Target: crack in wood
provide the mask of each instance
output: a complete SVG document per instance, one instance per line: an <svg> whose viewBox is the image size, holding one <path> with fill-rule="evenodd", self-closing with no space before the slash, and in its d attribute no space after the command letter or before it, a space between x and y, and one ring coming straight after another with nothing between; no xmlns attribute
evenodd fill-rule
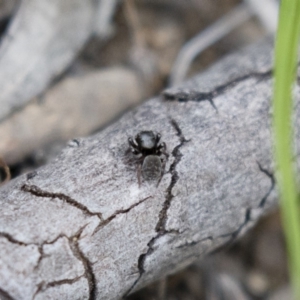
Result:
<svg viewBox="0 0 300 300"><path fill-rule="evenodd" d="M230 244L235 240L241 231L247 224L251 219L251 212L252 208L247 208L245 213L245 217L243 223L234 231L230 233L224 234L223 234L217 237L222 237L222 238L226 237L231 236L231 239L229 241Z"/></svg>
<svg viewBox="0 0 300 300"><path fill-rule="evenodd" d="M92 234L93 235L97 232L102 228L108 224L115 218L118 216L118 215L127 213L132 209L141 204L150 198L152 198L152 196L149 196L141 200L136 203L132 204L131 206L127 208L122 210L118 210L113 214L109 217L103 221L98 224L100 225L97 226Z"/></svg>
<svg viewBox="0 0 300 300"><path fill-rule="evenodd" d="M210 236L206 238L202 239L198 241L193 241L189 243L187 243L183 245L178 246L177 248L181 248L187 246L193 246L205 240L211 240L219 238L229 237L230 235L231 239L224 245L220 247L223 249L226 247L230 246L236 239L241 231L242 231L243 227L247 225L247 224L251 219L251 212L252 208L249 208L246 210L244 222L239 226L239 228L232 232L220 235L221 236L214 237ZM265 169L263 169L259 162L257 162L259 169L269 177L271 181L271 186L269 190L265 196L264 196L260 202L259 207L260 208L262 208L266 202L267 199L270 194L274 188L275 186L275 182L274 175ZM217 251L221 250L218 247ZM215 251L211 252L215 254Z"/></svg>
<svg viewBox="0 0 300 300"><path fill-rule="evenodd" d="M257 161L258 166L260 171L262 172L270 178L271 184L269 191L266 194L262 199L260 202L259 207L262 208L263 208L267 200L267 199L275 187L275 179L274 174L273 174L267 170L263 168L261 164Z"/></svg>
<svg viewBox="0 0 300 300"><path fill-rule="evenodd" d="M30 193L35 196L40 197L50 198L52 199L56 198L62 200L76 208L82 210L86 215L91 216L96 216L101 220L99 221L103 221L102 214L97 212L91 212L86 206L66 195L62 193L54 193L45 191L34 185L30 185L24 184L21 188L22 191Z"/></svg>
<svg viewBox="0 0 300 300"><path fill-rule="evenodd" d="M226 243L212 252L213 253L219 252L221 250L228 247L229 246L236 240L243 227L247 225L247 224L251 219L251 212L252 208L248 208L245 214L245 218L244 222L240 225L238 229L233 232L226 234L221 235L217 237L214 237L214 239L221 237L224 237L231 236L231 239ZM275 179L274 174L263 168L261 164L257 161L258 166L260 171L262 172L270 178L271 184L271 185L268 191L264 197L263 197L259 203L258 208L263 208L267 200L267 199L275 187Z"/></svg>
<svg viewBox="0 0 300 300"><path fill-rule="evenodd" d="M184 248L187 247L191 247L203 242L208 240L212 241L213 239L213 237L212 236L208 236L208 237L203 238L199 240L188 242L187 242L176 247L176 249Z"/></svg>
<svg viewBox="0 0 300 300"><path fill-rule="evenodd" d="M117 215L126 213L130 211L130 210L144 202L153 196L149 196L132 205L128 208L123 210L118 210L111 216L107 219L103 220L101 213L93 213L85 206L71 198L61 193L52 193L44 191L34 185L28 185L26 184L21 187L22 191L28 192L35 196L39 197L52 198L57 198L61 200L65 201L69 204L81 210L86 214L90 216L98 216L100 222L98 226L95 230L93 234L114 219ZM90 261L86 258L80 249L78 244L78 240L83 229L81 231L70 238L62 234L56 237L53 241L49 242L45 242L42 246L45 244L53 243L62 237L68 238L73 254L83 263L85 270L85 277L87 278L89 286L89 299L91 300L96 299L96 283L95 276L92 269L92 265ZM37 290L35 294L41 291L45 287L45 283L40 283ZM43 257L41 256L39 259L38 266L41 261Z"/></svg>
<svg viewBox="0 0 300 300"><path fill-rule="evenodd" d="M80 249L78 242L80 238L82 232L85 227L84 225L84 227L80 229L78 233L72 237L69 238L69 241L70 247L75 257L77 257L83 264L85 270L84 275L87 279L89 288L89 300L95 300L96 298L97 291L96 286L96 280L95 275L92 268L92 264L89 260L83 253Z"/></svg>
<svg viewBox="0 0 300 300"><path fill-rule="evenodd" d="M223 238L230 237L230 239L224 244L211 251L210 254L215 254L220 252L220 251L225 249L231 246L237 238L239 234L242 230L247 224L251 219L251 212L252 208L247 208L245 213L245 217L243 223L240 225L239 225L238 229L234 230L233 232L227 233L214 237L213 238L214 240L219 238Z"/></svg>
<svg viewBox="0 0 300 300"><path fill-rule="evenodd" d="M35 267L33 268L36 270L38 269L42 260L45 256L43 249L43 245L42 245L38 247L38 249L40 256Z"/></svg>
<svg viewBox="0 0 300 300"><path fill-rule="evenodd" d="M36 246L40 254L40 258L39 256L36 266L34 268L35 270L38 269L39 265L43 258L43 246L44 242L42 245L39 245L35 243L26 243L19 241L14 238L9 234L8 233L0 232L0 237L6 238L10 243L16 244L20 246ZM0 299L2 299L1 296Z"/></svg>
<svg viewBox="0 0 300 300"><path fill-rule="evenodd" d="M40 256L38 260L37 265L36 264L35 269L38 269L41 262L44 257L46 257L46 256L43 249L44 245L52 245L56 243L59 239L64 238L68 239L69 240L70 238L64 234L60 234L52 240L50 241L45 241L40 245L38 245L38 250L40 254ZM78 235L79 232L82 232L87 225L86 223L85 225L80 228L78 232L73 235L73 237Z"/></svg>
<svg viewBox="0 0 300 300"><path fill-rule="evenodd" d="M51 241L50 242L46 241L41 244L33 243L28 243L22 242L13 238L10 234L2 232L0 232L0 237L2 237L6 239L11 243L16 244L20 246L36 246L38 251L40 254L40 256L35 267L34 268L35 270L39 268L40 263L45 256L43 250L43 246L46 245L54 244L59 239L64 237L68 239L69 239L66 235L62 234L59 234L56 238ZM87 226L85 225L83 228L84 228Z"/></svg>
<svg viewBox="0 0 300 300"><path fill-rule="evenodd" d="M81 275L75 278L71 279L63 279L58 281L54 281L49 283L48 282L45 288L46 289L50 287L53 287L65 284L72 284L76 282L81 279L84 275L85 274Z"/></svg>
<svg viewBox="0 0 300 300"><path fill-rule="evenodd" d="M69 237L63 234L59 234L56 238L51 241L44 242L40 245L32 243L26 243L18 241L9 234L0 232L0 237L6 238L10 242L22 246L27 246L32 245L37 246L40 254L37 264L34 269L38 268L42 260L45 256L43 250L44 245L54 244L56 242L61 238L65 238L69 241L70 247L75 257L81 261L83 265L85 270L84 274L78 277L71 279L67 279L46 283L44 281L37 284L37 289L33 296L33 300L37 294L42 291L50 287L57 285L67 284L67 283L71 284L79 280L84 275L87 279L89 287L89 299L92 300L96 299L96 283L94 274L92 269L92 265L79 248L78 242L83 231L87 224L79 229L73 236ZM14 299L12 298L6 297L6 292L0 289L0 299Z"/></svg>
<svg viewBox="0 0 300 300"><path fill-rule="evenodd" d="M274 175L267 170L263 168L259 162L257 161L258 166L260 171L262 172L269 177L271 181L271 185L270 188L266 194L261 200L258 206L258 208L263 208L267 200L267 199L274 188L275 186L275 180ZM232 235L232 241L229 242L232 243L237 237L243 228L251 219L251 212L252 208L248 208L246 211L245 218L245 220L240 226L237 230L231 233L220 236L223 237Z"/></svg>
<svg viewBox="0 0 300 300"><path fill-rule="evenodd" d="M88 281L89 287L90 300L96 299L96 286L95 277L92 270L92 265L87 258L85 258L78 245L78 240L83 230L87 226L85 225L74 235L72 237L68 237L63 234L59 234L56 238L51 241L44 242L38 249L41 255L35 268L38 268L40 263L43 258L43 246L47 244L53 244L59 239L63 237L68 238L73 254L83 263L85 270L85 275ZM41 190L35 186L29 186L25 185L21 189L40 197L60 198L62 200L66 200L66 196L61 194L57 194L45 192ZM114 219L117 215L126 213L135 207L146 201L148 199L153 197L149 196L145 198L132 205L128 208L123 210L118 210L111 216L107 219L100 223L100 225L95 229L94 233ZM39 284L35 295L41 291L46 289L50 285L43 282ZM18 244L23 244L21 243L17 241ZM68 201L70 199L68 196ZM74 201L73 199L70 200ZM91 213L93 215L95 214Z"/></svg>
<svg viewBox="0 0 300 300"><path fill-rule="evenodd" d="M214 109L218 112L218 110L213 100L213 98L210 92L206 93L199 92L192 90L187 91L178 89L178 91L172 92L174 91L169 91L167 90L162 93L164 100L169 101L187 102L192 101L197 102L208 101Z"/></svg>
<svg viewBox="0 0 300 300"><path fill-rule="evenodd" d="M37 289L33 296L33 300L37 294L41 292L46 290L47 288L59 285L66 284L71 284L77 281L84 276L87 278L88 283L89 287L90 295L89 299L95 299L94 291L92 287L95 286L95 278L92 271L91 265L80 250L78 245L78 241L83 231L87 224L83 225L73 236L69 237L64 234L61 234L51 241L42 243L39 247L39 251L41 255L35 268L36 269L38 268L40 263L45 256L43 250L43 246L53 244L61 238L65 238L69 241L70 248L73 254L78 260L82 262L85 270L84 274L83 274L72 279L65 279L48 283L43 281L37 284Z"/></svg>
<svg viewBox="0 0 300 300"><path fill-rule="evenodd" d="M218 252L222 249L226 248L232 244L237 238L242 229L243 229L251 219L251 212L252 208L248 208L245 214L245 218L244 222L240 225L238 229L230 233L221 235L217 237L214 237L214 239L221 237L226 237L231 236L230 240L219 248L211 252L214 253ZM274 174L263 168L261 164L257 161L258 166L260 171L262 172L269 177L271 181L271 185L270 188L266 194L259 203L258 208L263 208L267 200L267 199L275 187L275 179Z"/></svg>
<svg viewBox="0 0 300 300"><path fill-rule="evenodd" d="M180 161L183 155L180 151L180 148L186 143L190 140L186 140L182 133L182 132L178 124L175 120L171 119L171 124L176 131L178 136L180 140L180 144L179 144L174 148L172 152L172 156L174 157L174 160L169 169L169 171L171 174L171 182L167 189L167 194L166 199L163 205L163 207L159 214L159 220L155 228L156 232L159 232L164 233L165 231L165 227L167 219L167 212L171 204L171 202L174 197L173 193L172 195L172 190L179 178L178 173L176 170L176 167Z"/></svg>
<svg viewBox="0 0 300 300"><path fill-rule="evenodd" d="M185 143L190 142L184 136L177 122L173 119L170 119L171 124L175 130L178 137L179 137L180 143L173 149L172 154L174 160L169 169L169 171L171 174L171 180L170 184L167 189L166 197L161 210L159 213L158 221L154 230L158 233L148 242L147 247L148 247L147 251L139 256L138 261L138 267L139 275L130 288L126 292L123 296L123 299L127 297L135 287L142 277L145 272L144 266L146 258L154 252L154 248L153 247L156 241L161 237L166 234L172 233L179 232L175 230L167 231L165 227L167 220L167 213L174 195L172 194L172 190L175 185L179 179L176 167L181 160L183 155L180 151L180 149Z"/></svg>
<svg viewBox="0 0 300 300"><path fill-rule="evenodd" d="M228 82L217 87L213 91L207 92L200 92L193 90L180 90L180 88L175 92L172 91L172 89L167 90L162 93L163 98L167 101L175 101L182 102L195 101L193 102L209 101L213 107L217 112L217 108L214 102L214 98L221 95L226 92L229 88L233 88L239 83L246 80L251 79L256 79L260 81L265 79L271 77L272 73L272 70L270 70L261 73L257 73L257 72L244 75L240 77L234 79Z"/></svg>
<svg viewBox="0 0 300 300"><path fill-rule="evenodd" d="M11 297L9 293L1 288L0 289L0 299L3 300L14 300L14 298L12 296Z"/></svg>
<svg viewBox="0 0 300 300"><path fill-rule="evenodd" d="M84 275L84 274L82 275L72 279L64 279L47 283L43 282L42 281L39 285L38 283L38 288L34 295L32 299L36 299L35 298L38 293L46 291L49 288L66 284L70 284L70 285L76 282L81 279Z"/></svg>
<svg viewBox="0 0 300 300"><path fill-rule="evenodd" d="M14 244L19 244L17 245L24 246L35 245L37 244L29 243L28 244L17 240L10 235L10 234L2 232L0 232L0 237L4 237L5 238L10 242Z"/></svg>

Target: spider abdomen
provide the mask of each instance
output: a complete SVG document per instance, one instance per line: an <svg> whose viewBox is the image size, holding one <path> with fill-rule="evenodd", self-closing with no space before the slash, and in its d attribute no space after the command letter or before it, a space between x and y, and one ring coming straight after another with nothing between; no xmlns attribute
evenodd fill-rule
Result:
<svg viewBox="0 0 300 300"><path fill-rule="evenodd" d="M162 163L160 157L156 155L149 155L145 157L145 158L142 165L142 175L144 179L148 181L159 180L161 176L162 172Z"/></svg>

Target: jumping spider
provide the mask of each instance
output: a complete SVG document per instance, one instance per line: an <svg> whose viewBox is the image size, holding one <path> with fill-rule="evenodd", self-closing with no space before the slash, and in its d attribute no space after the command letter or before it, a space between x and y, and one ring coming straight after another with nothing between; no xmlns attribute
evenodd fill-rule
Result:
<svg viewBox="0 0 300 300"><path fill-rule="evenodd" d="M138 167L137 174L138 172L138 182L140 186L141 180L141 173L145 180L150 181L157 180L157 185L158 185L163 175L164 170L166 161L161 158L162 153L167 160L168 156L166 152L166 145L164 142L160 143L161 135L152 131L142 131L136 135L134 140L131 136L127 139L132 149L132 152L137 155L141 153L141 161Z"/></svg>

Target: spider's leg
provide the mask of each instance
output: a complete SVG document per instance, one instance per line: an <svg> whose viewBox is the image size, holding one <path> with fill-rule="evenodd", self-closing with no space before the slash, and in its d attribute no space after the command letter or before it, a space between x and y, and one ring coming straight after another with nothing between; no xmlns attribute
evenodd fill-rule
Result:
<svg viewBox="0 0 300 300"><path fill-rule="evenodd" d="M141 185L141 173L142 161L141 159L141 163L140 161L137 167L137 174L139 188Z"/></svg>
<svg viewBox="0 0 300 300"><path fill-rule="evenodd" d="M159 155L164 154L168 160L169 157L169 154L166 152L167 150L166 144L164 142L160 144L157 149L157 154Z"/></svg>
<svg viewBox="0 0 300 300"><path fill-rule="evenodd" d="M156 135L155 142L157 146L161 138L161 134L157 133Z"/></svg>
<svg viewBox="0 0 300 300"><path fill-rule="evenodd" d="M140 152L138 148L138 146L135 142L130 136L128 139L128 142L132 148L132 152L135 154L139 154Z"/></svg>
<svg viewBox="0 0 300 300"><path fill-rule="evenodd" d="M132 153L136 155L140 154L140 152L139 151L135 149L131 149Z"/></svg>
<svg viewBox="0 0 300 300"><path fill-rule="evenodd" d="M163 141L162 143L158 145L157 149L161 151L165 151L166 149L166 145Z"/></svg>
<svg viewBox="0 0 300 300"><path fill-rule="evenodd" d="M128 140L129 144L134 148L137 148L137 145L131 136L130 138L129 136Z"/></svg>

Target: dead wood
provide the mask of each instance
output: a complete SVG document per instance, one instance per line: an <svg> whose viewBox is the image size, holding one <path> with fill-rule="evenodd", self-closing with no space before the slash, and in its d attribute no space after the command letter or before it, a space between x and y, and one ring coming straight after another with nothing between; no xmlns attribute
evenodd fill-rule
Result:
<svg viewBox="0 0 300 300"><path fill-rule="evenodd" d="M95 19L100 13L101 8L107 8L101 4L101 0L96 1L92 0L80 1L82 0L55 0L51 1L45 0L25 0L20 2L20 6L1 43L0 52L0 88L1 92L0 101L0 120L4 119L11 113L21 107L34 97L42 92L48 84L66 68L78 53L81 48L94 31L95 27ZM109 16L102 22L111 20ZM108 15L113 11L111 10L104 15ZM99 30L96 30L99 36Z"/></svg>
<svg viewBox="0 0 300 300"><path fill-rule="evenodd" d="M40 149L54 142L61 141L66 141L72 137L86 135L102 126L110 121L122 112L132 106L137 104L145 95L146 90L144 84L140 79L138 73L129 68L116 67L99 71L91 71L82 73L76 76L69 76L65 78L50 89L41 97L37 98L21 110L17 111L13 116L0 123L0 133L1 139L0 148L0 152L5 161L10 165L18 162L36 149Z"/></svg>
<svg viewBox="0 0 300 300"><path fill-rule="evenodd" d="M164 92L162 97L151 99L96 135L87 138L73 140L53 163L9 182L0 191L1 210L0 219L0 296L15 299L118 299L151 282L182 268L223 246L231 243L250 228L260 217L276 205L277 196L273 174L271 151L270 105L272 64L270 43L266 42L226 58L209 70L178 88L172 88ZM161 133L169 154L165 173L158 187L144 180L139 187L136 173L138 160L129 150L127 138L142 130L154 130Z"/></svg>

